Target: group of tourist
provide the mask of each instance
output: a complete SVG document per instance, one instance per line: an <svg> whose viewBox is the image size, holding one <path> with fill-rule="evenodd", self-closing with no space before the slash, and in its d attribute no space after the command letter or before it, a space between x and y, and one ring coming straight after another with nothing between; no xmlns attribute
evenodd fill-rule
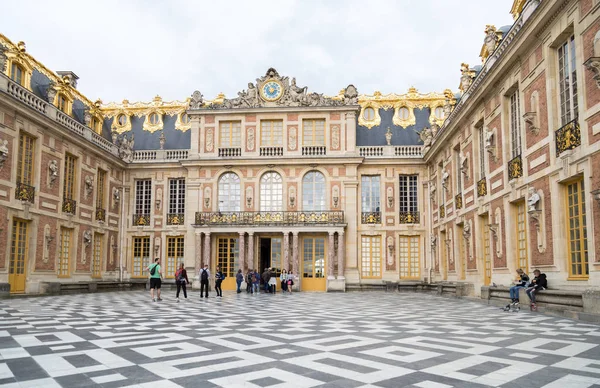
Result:
<svg viewBox="0 0 600 388"><path fill-rule="evenodd" d="M547 276L537 269L533 271L534 279L530 281L530 277L521 269L517 269L518 278L514 284L509 290L511 301L505 308L507 311L519 305L519 290L523 287L526 291L526 293L530 300L530 305L532 310L537 310L536 299L536 294L541 291L547 289Z"/></svg>
<svg viewBox="0 0 600 388"><path fill-rule="evenodd" d="M242 293L241 287L243 282L246 281L246 292L252 294L259 294L261 279L264 286L264 292L275 294L277 287L277 276L272 268L266 268L261 276L255 269L249 270L245 276L240 268L236 275L237 293ZM161 301L161 292L162 272L160 264L160 259L156 258L153 264L146 267L150 274L150 293L152 302ZM184 298L187 299L187 290L186 286L190 284L184 264L180 263L179 267L175 273L175 279L177 288L176 295L176 302L180 301L179 296L181 291L183 291ZM209 288L210 271L207 264L198 272L200 283L200 298L208 298ZM295 277L291 269L289 272L284 269L279 276L280 287L283 292L292 293ZM215 291L218 297L222 297L222 290L221 285L226 276L221 270L220 267L216 267L215 278Z"/></svg>

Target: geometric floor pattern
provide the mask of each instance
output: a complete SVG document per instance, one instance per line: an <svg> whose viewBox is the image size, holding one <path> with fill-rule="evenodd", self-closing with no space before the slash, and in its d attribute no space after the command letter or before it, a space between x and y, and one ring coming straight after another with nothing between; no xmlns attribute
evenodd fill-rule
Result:
<svg viewBox="0 0 600 388"><path fill-rule="evenodd" d="M162 302L150 303L148 293L139 291L0 300L0 386L37 388L56 387L283 387L416 387L423 388L516 387L577 388L600 387L600 326L527 312L511 313L477 303L422 294L374 293L307 293L260 295L225 293L223 298L200 299L196 291L188 299L175 304L173 292L164 292Z"/></svg>

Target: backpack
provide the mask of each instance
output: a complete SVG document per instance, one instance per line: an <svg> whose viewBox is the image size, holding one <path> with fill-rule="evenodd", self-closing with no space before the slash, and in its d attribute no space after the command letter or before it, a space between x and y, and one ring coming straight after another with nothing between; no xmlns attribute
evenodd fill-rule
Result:
<svg viewBox="0 0 600 388"><path fill-rule="evenodd" d="M201 278L202 281L208 281L208 272L204 269L202 269Z"/></svg>
<svg viewBox="0 0 600 388"><path fill-rule="evenodd" d="M150 275L154 276L153 275L155 274L156 270L157 264L155 264L150 271Z"/></svg>
<svg viewBox="0 0 600 388"><path fill-rule="evenodd" d="M179 271L177 278L178 281L181 282L185 282L185 277L183 275L183 270L181 271Z"/></svg>

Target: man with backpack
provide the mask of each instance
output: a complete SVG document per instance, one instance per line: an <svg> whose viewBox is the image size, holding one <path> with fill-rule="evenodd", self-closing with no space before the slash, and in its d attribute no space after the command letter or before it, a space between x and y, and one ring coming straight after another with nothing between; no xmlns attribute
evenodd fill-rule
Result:
<svg viewBox="0 0 600 388"><path fill-rule="evenodd" d="M157 301L155 300L162 301L160 296L161 292L161 285L162 273L160 265L160 259L155 257L155 263L146 267L150 274L150 294L152 299L152 303ZM155 299L154 294L156 288L157 299Z"/></svg>
<svg viewBox="0 0 600 388"><path fill-rule="evenodd" d="M199 273L201 287L200 290L200 298L202 298L204 293L206 298L208 298L209 282L210 276L210 272L208 268L208 264L205 264L204 268L201 269Z"/></svg>

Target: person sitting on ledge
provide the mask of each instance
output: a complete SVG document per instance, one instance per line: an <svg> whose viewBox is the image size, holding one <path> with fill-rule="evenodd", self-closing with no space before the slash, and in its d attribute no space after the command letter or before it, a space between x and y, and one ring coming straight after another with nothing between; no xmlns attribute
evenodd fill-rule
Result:
<svg viewBox="0 0 600 388"><path fill-rule="evenodd" d="M518 280L514 284L509 290L510 294L511 302L505 308L506 312L510 309L511 305L516 306L519 302L519 288L526 288L529 284L529 276L521 269L517 269Z"/></svg>
<svg viewBox="0 0 600 388"><path fill-rule="evenodd" d="M541 273L542 272L536 269L534 272L534 278L531 283L530 287L526 288L526 292L531 302L531 310L537 310L536 301L536 294L540 291L547 289L547 280L546 275Z"/></svg>

